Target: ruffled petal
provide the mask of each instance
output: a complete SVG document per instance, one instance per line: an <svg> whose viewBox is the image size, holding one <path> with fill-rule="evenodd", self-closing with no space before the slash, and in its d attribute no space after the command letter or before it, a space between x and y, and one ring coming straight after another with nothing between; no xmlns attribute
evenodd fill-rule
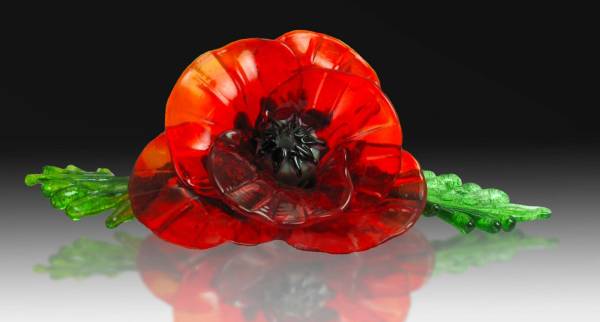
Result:
<svg viewBox="0 0 600 322"><path fill-rule="evenodd" d="M239 124L255 119L260 110L260 100L279 84L292 76L299 68L297 59L289 48L279 41L262 39L246 39L231 43L222 48L208 52L200 56L183 72L172 91L167 104L165 126L175 168L180 178L197 192L202 194L211 189L204 166L202 162L215 137L224 131L248 124Z"/></svg>
<svg viewBox="0 0 600 322"><path fill-rule="evenodd" d="M356 190L381 197L389 192L394 179L401 167L402 146L402 132L399 120L391 103L378 87L364 78L331 70L312 68L303 70L275 89L268 97L269 104L275 111L293 109L300 114L303 121L317 130L317 135L326 142L330 149L344 147L350 151L350 170Z"/></svg>
<svg viewBox="0 0 600 322"><path fill-rule="evenodd" d="M242 244L256 244L277 238L277 231L273 228L251 219L238 215L218 199L200 196L191 191L179 181L172 164L171 155L167 146L166 134L162 134L147 145L136 162L129 184L129 193L133 210L138 220L145 225L155 234L167 241L183 246L193 248L207 248L218 245L226 241L231 241Z"/></svg>
<svg viewBox="0 0 600 322"><path fill-rule="evenodd" d="M316 174L316 182L313 188L301 188L279 184L267 171L261 171L252 161L253 155L245 153L248 149L245 145L243 134L238 131L229 131L220 136L215 141L207 161L207 167L213 181L226 203L241 214L278 226L283 229L313 224L318 221L328 220L337 215L341 215L343 210L348 206L353 192L352 181L347 169L348 165L347 155L345 149L338 149L329 152L321 162Z"/></svg>
<svg viewBox="0 0 600 322"><path fill-rule="evenodd" d="M379 87L379 80L370 66L348 46L333 37L308 31L292 31L275 40L255 39L241 40L201 55L183 73L173 89L167 104L165 133L149 144L139 158L130 182L130 193L135 215L158 236L180 245L197 248L206 248L228 241L246 244L254 244L274 239L282 239L297 248L338 253L343 253L367 249L403 232L416 221L425 204L425 185L418 164L410 154L402 151L402 131L394 108ZM243 155L239 138L259 130L265 117L282 117L295 112L327 146L316 167L316 175L309 188L297 188L281 184L266 171L258 169L252 155Z"/></svg>
<svg viewBox="0 0 600 322"><path fill-rule="evenodd" d="M394 183L393 188L385 198L377 199L366 198L342 215L328 221L320 223L304 228L293 229L285 241L294 247L306 250L321 251L331 253L346 253L365 250L375 246L393 237L401 234L414 225L421 214L426 202L426 184L418 163L410 153L403 151L402 156L402 168Z"/></svg>
<svg viewBox="0 0 600 322"><path fill-rule="evenodd" d="M320 33L304 30L296 30L287 33L277 38L291 48L299 59L300 63L303 67L310 67L314 66L327 69L331 69L359 76L370 80L379 86L379 80L376 73L370 65L356 52L350 47L339 39Z"/></svg>

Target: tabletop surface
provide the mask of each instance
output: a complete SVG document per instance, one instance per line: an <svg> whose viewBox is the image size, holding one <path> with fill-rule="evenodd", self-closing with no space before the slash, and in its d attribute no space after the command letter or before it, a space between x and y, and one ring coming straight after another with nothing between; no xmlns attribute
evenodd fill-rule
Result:
<svg viewBox="0 0 600 322"><path fill-rule="evenodd" d="M509 157L502 152L474 153L468 149L420 152L415 154L426 167L441 173L453 170L467 180L504 189L518 203L548 206L554 211L551 220L535 223L520 223L514 232L495 234L476 233L461 235L448 225L435 218L421 218L409 232L369 251L347 255L331 255L299 251L277 241L253 247L225 245L204 252L182 249L158 240L138 222L126 223L115 231L105 230L101 216L74 223L52 208L37 190L24 187L22 180L24 173L37 171L42 164L33 159L22 163L23 155L14 154L4 160L5 178L0 185L3 205L0 238L1 271L0 282L0 320L5 321L321 321L566 321L597 321L600 315L599 274L600 217L595 203L598 197L598 157L589 155L586 149L567 151L549 148L526 151L517 151ZM132 161L127 157L101 158L98 151L81 158L83 165L100 166L99 161L111 163L121 173L126 172ZM54 270L49 269L49 258L62 250L64 257L53 257ZM59 262L69 253L71 262Z"/></svg>

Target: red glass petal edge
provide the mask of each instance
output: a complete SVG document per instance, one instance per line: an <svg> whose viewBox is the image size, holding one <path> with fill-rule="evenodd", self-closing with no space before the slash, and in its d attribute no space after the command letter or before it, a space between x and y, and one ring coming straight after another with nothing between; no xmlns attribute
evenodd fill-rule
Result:
<svg viewBox="0 0 600 322"><path fill-rule="evenodd" d="M347 73L362 77L370 80L379 86L380 82L374 69L360 55L344 42L338 39L328 35L316 32L305 30L295 30L284 34L276 39L283 42L293 50L298 58L300 63L304 67L309 67L313 66L341 71Z"/></svg>
<svg viewBox="0 0 600 322"><path fill-rule="evenodd" d="M165 134L161 134L147 145L136 162L129 184L129 192L133 210L138 220L146 226L154 233L164 240L186 247L197 248L207 248L215 246L227 241L231 241L241 244L252 245L271 240L277 237L277 231L275 227L265 225L260 222L243 217L229 210L218 198L200 197L183 185L178 178L173 168Z"/></svg>

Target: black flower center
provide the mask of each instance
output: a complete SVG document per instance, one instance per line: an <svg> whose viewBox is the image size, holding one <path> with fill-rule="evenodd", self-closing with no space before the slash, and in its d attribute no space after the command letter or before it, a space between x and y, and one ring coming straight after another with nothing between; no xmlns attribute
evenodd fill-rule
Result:
<svg viewBox="0 0 600 322"><path fill-rule="evenodd" d="M265 166L271 168L276 178L283 183L303 187L308 187L314 183L316 167L320 158L326 152L326 143L318 138L315 133L314 129L307 125L294 113L287 118L278 120L269 118L263 125L256 137L256 154Z"/></svg>

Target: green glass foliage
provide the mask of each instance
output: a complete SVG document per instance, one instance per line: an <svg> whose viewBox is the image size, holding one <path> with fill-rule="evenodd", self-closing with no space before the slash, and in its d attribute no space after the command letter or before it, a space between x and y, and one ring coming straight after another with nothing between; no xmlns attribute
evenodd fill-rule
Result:
<svg viewBox="0 0 600 322"><path fill-rule="evenodd" d="M47 264L43 265L37 265L33 268L35 272L46 273L53 279L58 279L73 278L80 279L96 275L113 276L125 271L134 271L136 268L136 259L138 250L141 243L142 239L135 237L123 232L116 232L115 237L116 243L94 240L83 237L66 246L62 247L58 252L50 257Z"/></svg>
<svg viewBox="0 0 600 322"><path fill-rule="evenodd" d="M500 231L511 231L515 226L517 222L530 221L550 218L551 210L544 207L529 206L511 203L508 195L499 189L489 188L483 189L475 183L465 183L455 174L447 174L437 175L433 172L425 170L424 174L427 184L427 205L424 212L424 216L436 216L450 224L463 233L470 233L474 228L491 233L496 233Z"/></svg>
<svg viewBox="0 0 600 322"><path fill-rule="evenodd" d="M425 170L424 174L427 184L427 204L424 212L424 216L437 216L463 233L468 233L476 229L495 234L500 231L512 231L517 222L530 221L549 218L551 213L549 208L513 204L506 193L500 190L491 188L483 189L475 183L465 183L455 174L436 175L434 172ZM113 211L105 220L106 227L112 229L134 218L128 194L128 177L116 177L109 169L100 168L93 172L83 170L73 165L62 168L45 165L41 174L30 174L25 177L26 185L31 186L39 184L43 193L55 208L63 210L71 220L77 221L84 217L98 214L109 210Z"/></svg>
<svg viewBox="0 0 600 322"><path fill-rule="evenodd" d="M113 211L106 219L106 227L111 229L134 218L128 195L128 177L116 177L109 169L99 168L95 172L85 171L73 165L62 168L51 166L44 166L41 174L30 174L25 177L25 182L27 186L41 185L41 190L44 196L50 199L52 206L63 211L72 221L77 221L84 217L98 214L109 210Z"/></svg>
<svg viewBox="0 0 600 322"><path fill-rule="evenodd" d="M465 272L472 267L480 267L493 262L509 261L517 254L522 251L528 250L553 248L559 243L558 239L530 236L526 235L518 230L509 233L498 235L489 234L478 231L468 235L459 235L449 239L441 241L431 241L432 245L435 250L435 261L434 274L445 273L451 273L456 274Z"/></svg>

